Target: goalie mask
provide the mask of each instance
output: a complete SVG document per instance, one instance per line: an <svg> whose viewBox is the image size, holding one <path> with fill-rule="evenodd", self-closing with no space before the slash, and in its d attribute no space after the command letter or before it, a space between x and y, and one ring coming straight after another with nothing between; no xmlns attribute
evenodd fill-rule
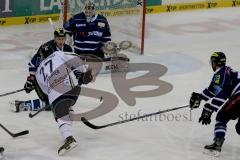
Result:
<svg viewBox="0 0 240 160"><path fill-rule="evenodd" d="M96 9L95 8L95 4L93 2L89 1L85 6L84 12L86 17L86 20L88 23L91 22L91 21L95 14Z"/></svg>
<svg viewBox="0 0 240 160"><path fill-rule="evenodd" d="M48 43L44 43L46 44L41 45L40 50L40 55L43 56L41 57L45 59L46 58L54 52L54 49L52 48L53 47L48 44Z"/></svg>

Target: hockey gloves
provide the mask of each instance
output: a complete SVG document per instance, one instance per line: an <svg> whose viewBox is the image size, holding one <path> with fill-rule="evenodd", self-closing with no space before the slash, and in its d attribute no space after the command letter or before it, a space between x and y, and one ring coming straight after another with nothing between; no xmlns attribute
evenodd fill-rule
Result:
<svg viewBox="0 0 240 160"><path fill-rule="evenodd" d="M83 73L78 70L74 70L73 72L76 78L79 79L83 76L84 73Z"/></svg>
<svg viewBox="0 0 240 160"><path fill-rule="evenodd" d="M199 123L202 123L202 125L207 125L211 123L211 116L213 112L213 110L208 109L210 104L206 103L204 108L203 109L201 116L199 119Z"/></svg>
<svg viewBox="0 0 240 160"><path fill-rule="evenodd" d="M74 74L79 81L79 84L87 84L93 80L92 72L93 71L89 69L89 70L84 73L83 73L78 70L73 71L74 73Z"/></svg>
<svg viewBox="0 0 240 160"><path fill-rule="evenodd" d="M93 80L92 71L90 68L88 71L84 73L83 78L83 84L87 84L91 82Z"/></svg>
<svg viewBox="0 0 240 160"><path fill-rule="evenodd" d="M30 93L34 88L35 76L31 75L30 74L27 78L27 80L24 86L24 91L25 89L26 93Z"/></svg>
<svg viewBox="0 0 240 160"><path fill-rule="evenodd" d="M193 92L190 99L190 107L191 109L198 108L200 105L201 100L203 99L201 94L194 92Z"/></svg>

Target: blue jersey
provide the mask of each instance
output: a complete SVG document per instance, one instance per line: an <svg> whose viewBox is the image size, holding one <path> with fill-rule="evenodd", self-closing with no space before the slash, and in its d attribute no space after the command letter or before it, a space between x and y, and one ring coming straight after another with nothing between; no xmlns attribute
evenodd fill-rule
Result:
<svg viewBox="0 0 240 160"><path fill-rule="evenodd" d="M204 90L203 90L202 94L205 100L209 101L210 107L206 109L208 109L216 111L225 103L227 99L238 94L240 94L240 73L237 72L233 70L229 67L228 66L224 66L217 70L214 74L210 84L209 87Z"/></svg>
<svg viewBox="0 0 240 160"><path fill-rule="evenodd" d="M41 55L40 52L40 47L37 52L33 57L29 63L28 62L29 72L30 74L35 75L35 73L37 69L40 64L44 59ZM53 52L61 50L62 51L69 52L73 52L72 48L70 48L72 47L66 44L64 44L63 48L58 48L56 45L55 40L51 40L45 43L49 44L53 49L55 51Z"/></svg>
<svg viewBox="0 0 240 160"><path fill-rule="evenodd" d="M108 22L106 18L104 16L96 14L89 23L86 21L86 17L84 13L82 12L78 14L69 19L69 21L64 24L64 29L68 31L69 33L73 35L74 43L74 47L75 53L80 54L92 54L101 57L103 57L103 53L102 49L103 43L110 41L111 41L111 34Z"/></svg>

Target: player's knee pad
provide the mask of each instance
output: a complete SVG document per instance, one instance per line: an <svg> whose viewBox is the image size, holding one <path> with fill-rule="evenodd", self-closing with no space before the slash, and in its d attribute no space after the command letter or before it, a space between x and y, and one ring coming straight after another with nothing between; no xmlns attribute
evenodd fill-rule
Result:
<svg viewBox="0 0 240 160"><path fill-rule="evenodd" d="M240 135L240 122L238 122L235 127L237 133Z"/></svg>

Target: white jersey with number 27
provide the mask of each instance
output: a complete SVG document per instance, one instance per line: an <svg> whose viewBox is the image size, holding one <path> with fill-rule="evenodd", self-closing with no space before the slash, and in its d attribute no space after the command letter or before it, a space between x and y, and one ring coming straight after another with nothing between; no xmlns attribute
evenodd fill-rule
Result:
<svg viewBox="0 0 240 160"><path fill-rule="evenodd" d="M43 60L39 66L35 75L38 83L43 92L47 95L48 95L49 101L51 103L60 96L64 94L73 89L73 87L77 84L73 84L75 77L73 73L72 75L72 71L76 69L83 73L87 71L87 67L77 54L73 53L58 51L56 51L45 59L46 60Z"/></svg>

